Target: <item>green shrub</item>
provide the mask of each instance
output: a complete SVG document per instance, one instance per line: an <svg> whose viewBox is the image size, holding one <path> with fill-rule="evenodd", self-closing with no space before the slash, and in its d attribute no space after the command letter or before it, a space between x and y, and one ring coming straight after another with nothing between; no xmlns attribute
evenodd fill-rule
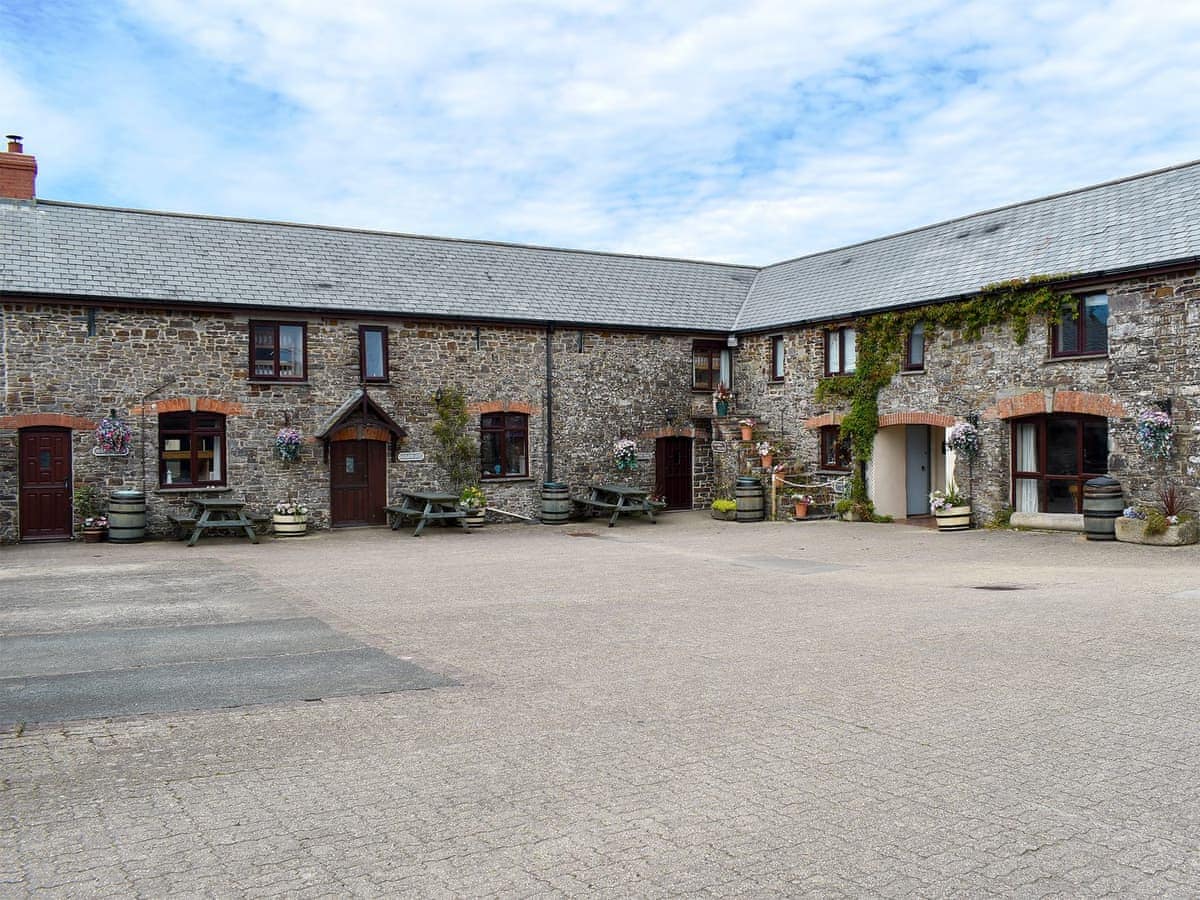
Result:
<svg viewBox="0 0 1200 900"><path fill-rule="evenodd" d="M736 510L736 500L720 498L712 502L711 507L714 511L721 512L731 512Z"/></svg>

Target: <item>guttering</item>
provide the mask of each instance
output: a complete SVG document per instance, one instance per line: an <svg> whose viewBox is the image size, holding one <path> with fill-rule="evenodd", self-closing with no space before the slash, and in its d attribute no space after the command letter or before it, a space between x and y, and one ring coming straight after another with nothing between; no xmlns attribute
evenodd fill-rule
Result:
<svg viewBox="0 0 1200 900"><path fill-rule="evenodd" d="M545 322L545 329L545 445L545 461L544 482L554 482L554 476L553 419L552 415L553 399L553 388L552 343L554 331L554 322Z"/></svg>

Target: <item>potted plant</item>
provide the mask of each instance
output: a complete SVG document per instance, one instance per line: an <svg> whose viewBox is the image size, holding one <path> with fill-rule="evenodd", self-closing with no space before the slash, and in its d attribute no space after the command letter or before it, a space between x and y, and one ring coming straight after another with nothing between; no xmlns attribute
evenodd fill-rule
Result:
<svg viewBox="0 0 1200 900"><path fill-rule="evenodd" d="M637 469L637 461L636 452L637 446L636 441L629 439L621 439L613 443L613 456L617 469L621 471L632 471Z"/></svg>
<svg viewBox="0 0 1200 900"><path fill-rule="evenodd" d="M107 516L101 514L98 495L95 488L90 485L84 485L75 489L73 496L73 503L76 514L80 521L80 532L84 541L90 543L104 541L107 535L108 525Z"/></svg>
<svg viewBox="0 0 1200 900"><path fill-rule="evenodd" d="M752 418L745 418L738 421L738 425L741 430L741 439L744 441L751 441L753 437L753 430L757 424L756 420Z"/></svg>
<svg viewBox="0 0 1200 900"><path fill-rule="evenodd" d="M813 497L808 494L797 493L790 495L791 502L794 504L794 517L798 519L807 518L810 505L815 502Z"/></svg>
<svg viewBox="0 0 1200 900"><path fill-rule="evenodd" d="M466 528L480 528L485 524L487 499L485 494L478 485L469 485L462 489L459 500L459 506L468 513L463 521Z"/></svg>
<svg viewBox="0 0 1200 900"><path fill-rule="evenodd" d="M727 386L719 385L713 393L713 398L715 406L715 411L717 416L724 416L729 414L729 406L732 399L732 392Z"/></svg>
<svg viewBox="0 0 1200 900"><path fill-rule="evenodd" d="M936 519L938 531L953 531L970 529L971 509L969 499L961 494L955 482L951 479L945 490L935 490L930 495L930 508Z"/></svg>
<svg viewBox="0 0 1200 900"><path fill-rule="evenodd" d="M1165 459L1170 458L1173 422L1171 417L1167 412L1157 409L1147 409L1138 414L1136 429L1136 441L1146 454L1152 458Z"/></svg>
<svg viewBox="0 0 1200 900"><path fill-rule="evenodd" d="M725 498L718 498L713 501L711 505L711 518L728 521L734 521L736 517L736 500Z"/></svg>
<svg viewBox="0 0 1200 900"><path fill-rule="evenodd" d="M775 447L768 441L763 440L756 445L756 450L760 458L760 464L763 468L770 469L773 463L773 455L775 451Z"/></svg>
<svg viewBox="0 0 1200 900"><path fill-rule="evenodd" d="M1177 546L1197 543L1200 539L1200 523L1186 511L1184 494L1174 485L1170 484L1159 491L1157 506L1138 504L1127 507L1115 521L1115 536L1118 541L1158 546Z"/></svg>
<svg viewBox="0 0 1200 900"><path fill-rule="evenodd" d="M301 536L306 533L309 511L307 507L292 500L276 503L272 513L272 519L273 531L276 536Z"/></svg>

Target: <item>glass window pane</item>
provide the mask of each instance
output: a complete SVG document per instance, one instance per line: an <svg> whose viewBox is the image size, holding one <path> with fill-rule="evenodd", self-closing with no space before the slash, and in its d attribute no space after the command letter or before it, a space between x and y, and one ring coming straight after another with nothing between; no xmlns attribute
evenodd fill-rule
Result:
<svg viewBox="0 0 1200 900"><path fill-rule="evenodd" d="M782 337L773 337L772 342L773 366L773 378L778 379L784 378L784 341Z"/></svg>
<svg viewBox="0 0 1200 900"><path fill-rule="evenodd" d="M253 350L254 374L261 376L275 376L275 330L273 326L255 326L254 331L254 345Z"/></svg>
<svg viewBox="0 0 1200 900"><path fill-rule="evenodd" d="M1046 464L1046 474L1075 475L1080 473L1079 445L1079 421L1073 418L1065 419L1050 417L1046 425L1046 441L1047 445Z"/></svg>
<svg viewBox="0 0 1200 900"><path fill-rule="evenodd" d="M382 379L384 375L384 334L376 328L362 332L363 341L364 367L364 376L369 379Z"/></svg>
<svg viewBox="0 0 1200 900"><path fill-rule="evenodd" d="M719 384L727 388L731 387L731 352L727 349L718 350L719 356L718 370L719 376Z"/></svg>
<svg viewBox="0 0 1200 900"><path fill-rule="evenodd" d="M1079 322L1077 316L1077 306L1072 304L1065 307L1058 323L1058 337L1056 348L1057 352L1072 353L1079 352Z"/></svg>
<svg viewBox="0 0 1200 900"><path fill-rule="evenodd" d="M296 325L279 325L279 377L298 378L303 377L303 327Z"/></svg>
<svg viewBox="0 0 1200 900"><path fill-rule="evenodd" d="M510 431L507 436L505 475L521 476L526 475L525 431Z"/></svg>
<svg viewBox="0 0 1200 900"><path fill-rule="evenodd" d="M1015 502L1014 509L1019 512L1039 512L1039 479L1019 478L1016 479Z"/></svg>
<svg viewBox="0 0 1200 900"><path fill-rule="evenodd" d="M826 370L831 373L841 372L840 332L826 332L827 361Z"/></svg>
<svg viewBox="0 0 1200 900"><path fill-rule="evenodd" d="M1081 511L1079 498L1080 482L1076 480L1047 479L1047 513L1076 513Z"/></svg>
<svg viewBox="0 0 1200 900"><path fill-rule="evenodd" d="M855 329L851 328L843 328L843 344L844 366L843 371L847 373L854 372L856 368L856 334Z"/></svg>
<svg viewBox="0 0 1200 900"><path fill-rule="evenodd" d="M1036 423L1023 423L1015 425L1016 456L1016 470L1023 472L1040 472L1037 451L1037 440L1038 428Z"/></svg>
<svg viewBox="0 0 1200 900"><path fill-rule="evenodd" d="M1108 424L1106 420L1085 420L1083 424L1083 472L1090 475L1108 474Z"/></svg>
<svg viewBox="0 0 1200 900"><path fill-rule="evenodd" d="M481 417L481 424L483 428L503 428L503 414L486 414Z"/></svg>
<svg viewBox="0 0 1200 900"><path fill-rule="evenodd" d="M924 327L922 322L915 325L910 333L909 340L908 360L910 367L919 368L923 366L924 358Z"/></svg>
<svg viewBox="0 0 1200 900"><path fill-rule="evenodd" d="M1105 352L1107 347L1108 298L1106 294L1096 294L1084 298L1083 307L1084 350L1088 352Z"/></svg>

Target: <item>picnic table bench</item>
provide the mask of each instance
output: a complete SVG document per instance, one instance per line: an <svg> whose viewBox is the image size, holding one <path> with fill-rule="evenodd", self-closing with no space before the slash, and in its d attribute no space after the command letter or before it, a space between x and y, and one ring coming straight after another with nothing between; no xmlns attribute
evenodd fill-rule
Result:
<svg viewBox="0 0 1200 900"><path fill-rule="evenodd" d="M458 495L448 493L413 491L399 491L401 499L399 504L385 507L392 530L398 530L406 518L419 518L413 537L419 537L426 524L435 521L440 521L448 523L458 521L466 532L465 521L468 512L460 507Z"/></svg>
<svg viewBox="0 0 1200 900"><path fill-rule="evenodd" d="M192 529L186 545L190 547L195 545L204 532L219 529L232 529L244 532L251 542L257 544L258 538L254 530L254 521L244 513L245 502L222 498L196 498L190 501L194 507L193 516L188 517L170 514L166 517L175 527L184 531Z"/></svg>
<svg viewBox="0 0 1200 900"><path fill-rule="evenodd" d="M656 524L655 511L665 508L665 504L649 500L649 491L625 485L611 485L592 486L586 498L574 498L574 502L584 507L589 516L612 511L607 527L614 527L619 516L643 513L648 516L652 524Z"/></svg>

